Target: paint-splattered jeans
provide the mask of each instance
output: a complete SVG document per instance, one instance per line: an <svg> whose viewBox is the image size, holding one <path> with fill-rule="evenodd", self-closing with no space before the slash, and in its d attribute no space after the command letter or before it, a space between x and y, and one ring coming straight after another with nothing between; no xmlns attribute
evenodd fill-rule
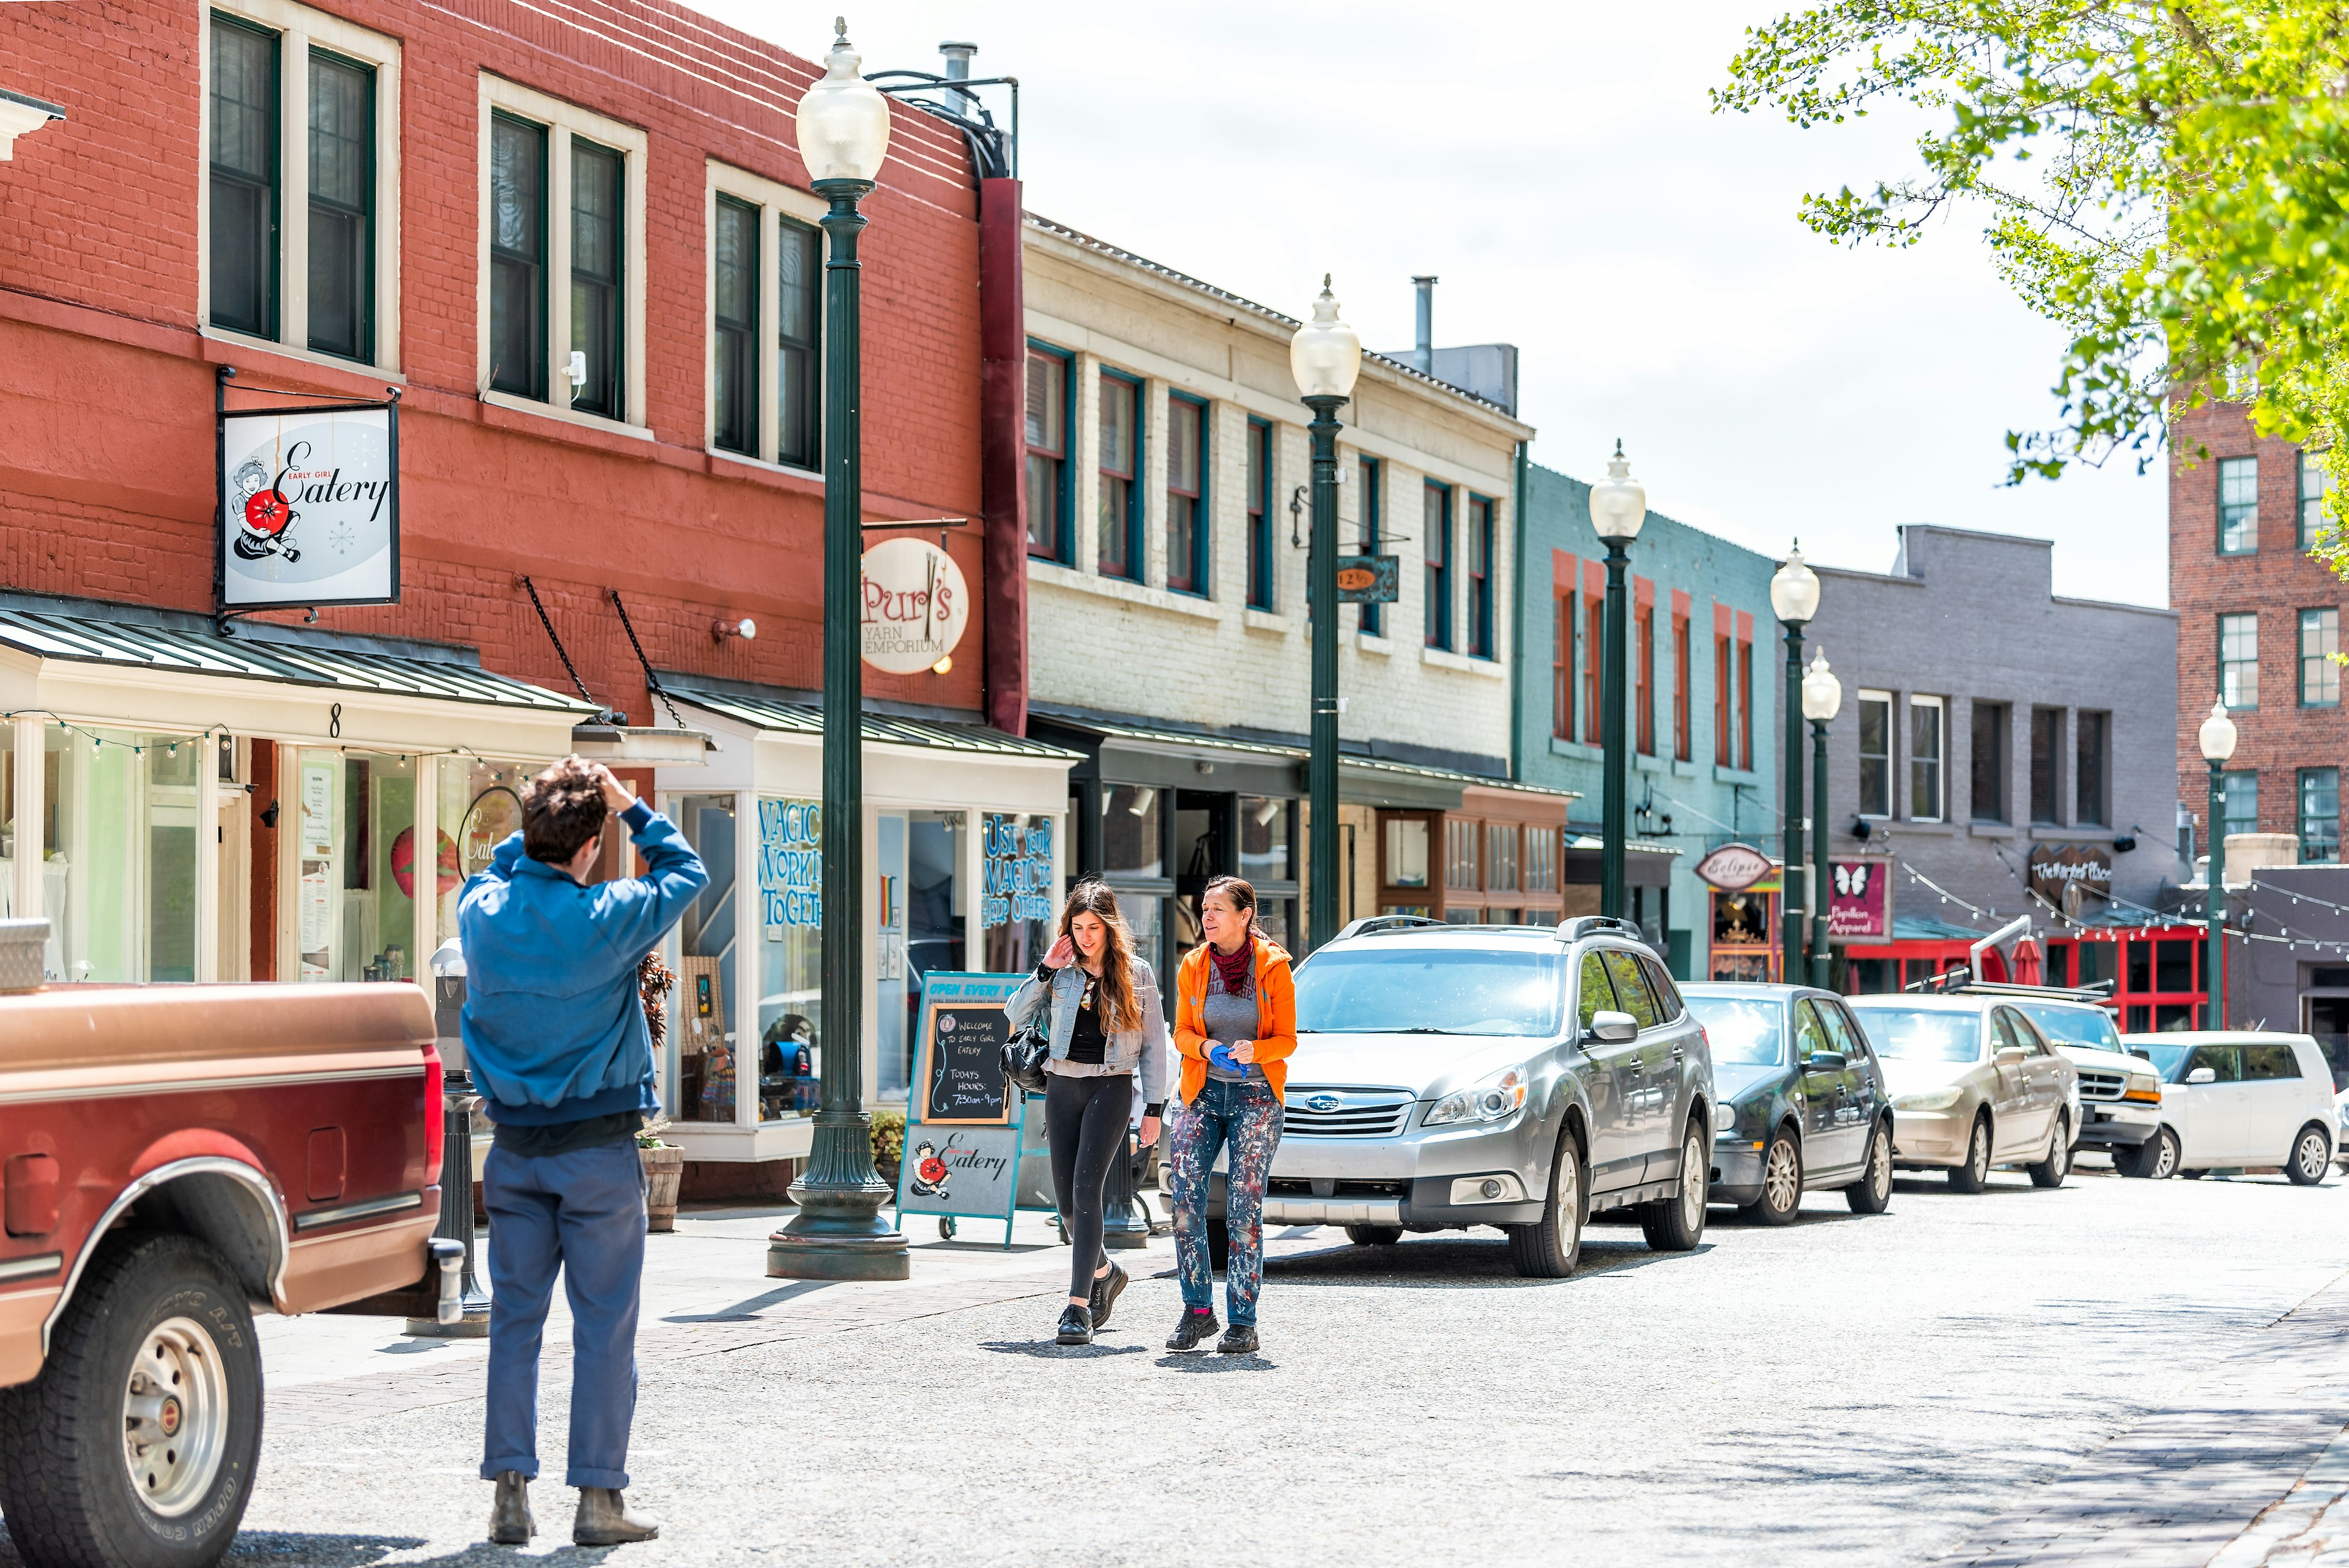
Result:
<svg viewBox="0 0 2349 1568"><path fill-rule="evenodd" d="M1212 1307L1212 1274L1206 1231L1206 1207L1211 1174L1220 1148L1229 1147L1226 1221L1230 1242L1226 1285L1229 1323L1254 1325L1262 1274L1261 1211L1270 1164L1280 1137L1282 1105L1269 1083L1232 1083L1210 1079L1183 1113L1173 1134L1172 1151L1175 1240L1182 1296L1187 1309Z"/></svg>

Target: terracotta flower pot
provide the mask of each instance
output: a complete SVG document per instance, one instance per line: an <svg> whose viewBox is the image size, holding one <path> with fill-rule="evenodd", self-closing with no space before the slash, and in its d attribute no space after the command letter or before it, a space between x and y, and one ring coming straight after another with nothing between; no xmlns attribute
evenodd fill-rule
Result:
<svg viewBox="0 0 2349 1568"><path fill-rule="evenodd" d="M647 1231L665 1232L673 1231L685 1152L680 1147L669 1146L648 1147L639 1146L639 1155L647 1179Z"/></svg>

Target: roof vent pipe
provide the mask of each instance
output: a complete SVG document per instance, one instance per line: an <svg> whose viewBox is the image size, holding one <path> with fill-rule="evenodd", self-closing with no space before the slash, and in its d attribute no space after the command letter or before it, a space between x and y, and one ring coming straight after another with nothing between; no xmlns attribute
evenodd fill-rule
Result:
<svg viewBox="0 0 2349 1568"><path fill-rule="evenodd" d="M1433 287L1438 281L1436 275L1415 275L1412 278L1416 291L1416 331L1413 367L1422 373L1433 376L1432 303Z"/></svg>
<svg viewBox="0 0 2349 1568"><path fill-rule="evenodd" d="M968 80L970 76L970 62L978 47L974 43L959 41L943 41L936 47L945 60L944 76L950 81Z"/></svg>

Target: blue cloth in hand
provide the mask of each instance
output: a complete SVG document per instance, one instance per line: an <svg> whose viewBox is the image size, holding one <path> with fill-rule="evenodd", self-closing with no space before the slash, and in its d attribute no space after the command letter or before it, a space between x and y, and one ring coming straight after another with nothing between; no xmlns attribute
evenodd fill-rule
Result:
<svg viewBox="0 0 2349 1568"><path fill-rule="evenodd" d="M1241 1070L1241 1064L1232 1056L1232 1047L1228 1044L1220 1043L1212 1046L1208 1054L1208 1060L1220 1070L1236 1073Z"/></svg>

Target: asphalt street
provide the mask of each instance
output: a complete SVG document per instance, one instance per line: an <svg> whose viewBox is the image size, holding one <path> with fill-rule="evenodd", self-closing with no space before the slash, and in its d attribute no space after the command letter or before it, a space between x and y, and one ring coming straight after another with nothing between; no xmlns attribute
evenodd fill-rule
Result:
<svg viewBox="0 0 2349 1568"><path fill-rule="evenodd" d="M668 1524L659 1542L591 1553L567 1544L574 1493L561 1486L565 1372L550 1374L536 1552L636 1564L1143 1563L1927 1563L1948 1556L2149 1414L2182 1397L2349 1267L2349 1187L2298 1189L2275 1178L2152 1184L2085 1173L2052 1193L2006 1173L1982 1197L1951 1195L1939 1179L1902 1179L1888 1216L1854 1218L1837 1195L1813 1196L1792 1228L1743 1227L1720 1210L1698 1253L1652 1255L1632 1228L1595 1228L1575 1279L1537 1284L1515 1278L1497 1232L1412 1239L1393 1250L1350 1249L1335 1231L1291 1234L1267 1275L1260 1356L1167 1355L1159 1346L1178 1304L1171 1272L1138 1276L1099 1345L1066 1351L1050 1344L1057 1291L1026 1295L788 1338L697 1345L688 1314L644 1366L631 1496ZM481 1544L491 1490L475 1478L481 1407L474 1397L273 1432L234 1563L326 1568L507 1561L513 1554ZM708 1319L708 1327L807 1309L822 1289ZM1156 1241L1147 1268L1171 1272L1170 1244ZM756 1303L768 1282L744 1277L735 1289Z"/></svg>

